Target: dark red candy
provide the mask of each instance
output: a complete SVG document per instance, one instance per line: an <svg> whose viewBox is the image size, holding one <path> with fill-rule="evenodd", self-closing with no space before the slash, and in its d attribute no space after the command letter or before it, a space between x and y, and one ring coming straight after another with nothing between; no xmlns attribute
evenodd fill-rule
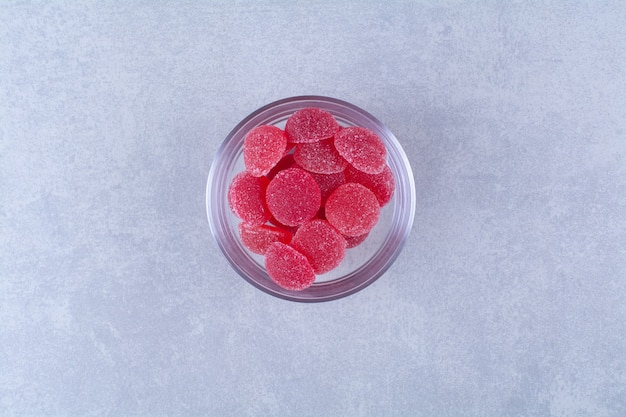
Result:
<svg viewBox="0 0 626 417"><path fill-rule="evenodd" d="M353 248L361 244L368 237L369 233L367 233L362 235L353 237L345 236L344 237L347 243L347 249Z"/></svg>
<svg viewBox="0 0 626 417"><path fill-rule="evenodd" d="M267 175L266 175L269 180L273 179L276 174L281 171L288 168L292 167L295 163L293 153L288 153L282 157L278 163L269 171Z"/></svg>
<svg viewBox="0 0 626 417"><path fill-rule="evenodd" d="M328 198L325 205L325 212L326 218L330 224L336 228L341 234L352 237L362 235L369 232L376 224L379 218L380 208L376 195L366 187L357 183L346 183L334 190Z"/></svg>
<svg viewBox="0 0 626 417"><path fill-rule="evenodd" d="M306 256L290 246L281 242L275 242L270 244L265 254L265 266L268 274L273 281L281 287L290 290L302 290L307 288L312 285L315 280L315 273Z"/></svg>
<svg viewBox="0 0 626 417"><path fill-rule="evenodd" d="M369 174L349 166L345 172L346 181L360 183L373 191L377 198L381 207L385 206L392 198L395 188L395 182L393 174L388 165L385 165L385 167L381 173L377 174Z"/></svg>
<svg viewBox="0 0 626 417"><path fill-rule="evenodd" d="M321 192L317 183L310 173L300 168L292 167L278 173L270 182L267 188L266 196L266 200L269 210L278 222L288 226L296 226L300 225L314 217L321 205Z"/></svg>
<svg viewBox="0 0 626 417"><path fill-rule="evenodd" d="M314 270L316 274L323 274L337 267L345 257L346 247L346 240L338 231L325 220L313 219L300 227L293 237L291 244L296 250L306 256Z"/></svg>
<svg viewBox="0 0 626 417"><path fill-rule="evenodd" d="M316 142L317 141L330 138L341 128L331 113L327 111L317 108L304 108L293 113L286 123L285 128L285 132L289 142L298 143Z"/></svg>
<svg viewBox="0 0 626 417"><path fill-rule="evenodd" d="M327 198L330 194L335 189L346 182L346 178L344 172L339 172L337 173L329 174L325 174L311 173L311 174L317 183L319 187L321 192L322 202L322 206L324 205Z"/></svg>
<svg viewBox="0 0 626 417"><path fill-rule="evenodd" d="M239 231L242 244L251 251L261 255L265 254L269 245L275 242L281 242L287 244L291 242L292 234L288 231L282 228L266 225L251 225L245 222L241 222L239 225Z"/></svg>
<svg viewBox="0 0 626 417"><path fill-rule="evenodd" d="M299 226L288 226L281 223L274 217L272 216L268 221L270 224L275 226L281 229L285 230L289 232L293 235L297 230Z"/></svg>
<svg viewBox="0 0 626 417"><path fill-rule="evenodd" d="M307 170L314 173L327 174L337 173L343 171L349 163L338 153L333 144L333 138L319 141L308 143L300 143L295 146L294 153L294 159L298 165Z"/></svg>
<svg viewBox="0 0 626 417"><path fill-rule="evenodd" d="M361 171L371 174L377 174L383 171L386 164L386 149L384 144L380 138L372 131L366 128L360 127L348 127L340 130L335 136L334 145L340 155L344 158L355 168Z"/></svg>
<svg viewBox="0 0 626 417"><path fill-rule="evenodd" d="M268 221L271 216L266 203L266 191L269 181L266 177L256 177L245 171L237 174L233 179L229 187L228 194L228 202L233 213L238 217L249 224L258 225L262 224Z"/></svg>
<svg viewBox="0 0 626 417"><path fill-rule="evenodd" d="M269 125L261 125L251 130L245 137L243 150L244 162L247 171L256 176L266 175L280 160L283 156L287 147L287 138L283 130L277 127Z"/></svg>

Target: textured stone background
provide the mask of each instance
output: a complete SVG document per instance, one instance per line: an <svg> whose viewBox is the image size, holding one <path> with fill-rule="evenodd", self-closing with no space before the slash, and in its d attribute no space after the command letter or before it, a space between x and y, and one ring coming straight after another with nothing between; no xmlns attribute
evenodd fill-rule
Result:
<svg viewBox="0 0 626 417"><path fill-rule="evenodd" d="M70 416L626 416L626 4L620 1L487 1L343 2L151 1L57 2L1 1L0 6L0 416ZM210 235L204 207L206 177L219 142L241 118L270 101L299 94L328 95L352 102L379 117L403 143L415 172L418 200L414 229L397 263L375 284L347 299L316 305L283 302L257 290L233 273Z"/></svg>

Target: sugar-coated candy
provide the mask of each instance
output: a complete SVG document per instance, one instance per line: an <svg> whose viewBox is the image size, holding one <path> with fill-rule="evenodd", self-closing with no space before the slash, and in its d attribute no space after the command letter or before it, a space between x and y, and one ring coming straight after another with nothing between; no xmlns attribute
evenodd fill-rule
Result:
<svg viewBox="0 0 626 417"><path fill-rule="evenodd" d="M275 126L269 125L262 125L252 129L246 136L244 140L243 154L246 170L255 176L260 176L265 175L278 163L285 153L287 146L287 138L285 132L281 129Z"/></svg>
<svg viewBox="0 0 626 417"><path fill-rule="evenodd" d="M380 207L377 199L374 193L366 187L357 183L347 183L340 186L331 193L326 202L325 207L325 212L326 218L330 224L336 228L341 234L352 237L362 235L369 232L376 224L379 218L380 212Z"/></svg>
<svg viewBox="0 0 626 417"><path fill-rule="evenodd" d="M345 239L347 244L347 249L350 249L355 247L359 245L365 241L369 234L369 233L362 234L364 235L349 237L351 236L344 236Z"/></svg>
<svg viewBox="0 0 626 417"><path fill-rule="evenodd" d="M239 225L239 232L242 244L251 251L261 255L265 254L269 245L275 242L281 242L287 244L289 244L292 238L292 233L282 228L268 225L252 225L242 221Z"/></svg>
<svg viewBox="0 0 626 417"><path fill-rule="evenodd" d="M284 288L290 290L303 290L311 286L315 280L316 276L314 271L306 256L290 246L281 242L274 242L268 248L265 254L265 267L268 274L275 283Z"/></svg>
<svg viewBox="0 0 626 417"><path fill-rule="evenodd" d="M341 172L345 169L348 163L337 151L334 146L332 138L309 143L302 143L296 144L293 156L296 163L303 168L313 173L330 174Z"/></svg>
<svg viewBox="0 0 626 417"><path fill-rule="evenodd" d="M348 127L342 129L334 135L334 144L336 149L340 155L344 158L355 168L361 171L371 174L377 174L383 171L386 164L386 149L384 144L375 132L363 127Z"/></svg>
<svg viewBox="0 0 626 417"><path fill-rule="evenodd" d="M266 200L269 210L279 223L289 226L298 226L314 217L321 205L321 192L317 183L310 173L300 168L292 167L278 173L270 182L267 188L266 195Z"/></svg>
<svg viewBox="0 0 626 417"><path fill-rule="evenodd" d="M261 125L250 130L244 138L243 155L245 170L234 177L228 189L228 202L233 213L242 220L238 225L241 244L251 252L264 256L266 272L279 287L294 291L304 290L314 283L317 275L329 273L345 259L347 250L363 243L378 221L382 207L391 202L395 189L395 180L387 160L387 151L381 138L372 130L362 127L342 127L331 113L323 109L310 107L296 111L287 119L284 130L272 125Z"/></svg>
<svg viewBox="0 0 626 417"><path fill-rule="evenodd" d="M314 219L303 224L294 235L291 244L296 250L306 256L314 270L316 274L323 274L330 271L339 265L345 256L346 248L346 239L332 226L326 220Z"/></svg>
<svg viewBox="0 0 626 417"><path fill-rule="evenodd" d="M381 207L385 206L392 198L395 188L395 180L392 172L388 165L385 166L382 172L378 174L369 174L349 166L345 171L346 181L360 183L373 191L377 198Z"/></svg>
<svg viewBox="0 0 626 417"><path fill-rule="evenodd" d="M322 109L316 108L304 108L293 113L286 122L285 131L288 141L294 143L298 143L315 142L321 140L330 138L341 128L331 113Z"/></svg>
<svg viewBox="0 0 626 417"><path fill-rule="evenodd" d="M256 177L246 171L242 171L233 178L228 190L228 199L229 205L233 213L238 217L249 224L258 225L262 224L268 221L271 215L266 203L266 190L270 181L264 177Z"/></svg>

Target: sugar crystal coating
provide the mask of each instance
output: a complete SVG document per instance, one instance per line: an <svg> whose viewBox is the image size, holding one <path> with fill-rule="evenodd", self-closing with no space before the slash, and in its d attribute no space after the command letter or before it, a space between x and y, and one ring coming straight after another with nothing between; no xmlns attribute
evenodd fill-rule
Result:
<svg viewBox="0 0 626 417"><path fill-rule="evenodd" d="M316 108L304 108L293 113L287 121L285 127L285 132L289 142L298 143L315 142L321 140L330 138L341 128L331 113L322 109Z"/></svg>
<svg viewBox="0 0 626 417"><path fill-rule="evenodd" d="M233 213L242 220L251 224L258 225L262 224L268 221L271 215L266 203L266 191L269 181L266 177L256 177L245 171L237 174L233 179L228 190L228 199L229 205Z"/></svg>
<svg viewBox="0 0 626 417"><path fill-rule="evenodd" d="M332 226L326 220L314 219L303 224L294 235L291 244L295 249L306 256L314 270L316 274L323 274L330 271L339 265L345 256L346 250L346 239Z"/></svg>
<svg viewBox="0 0 626 417"><path fill-rule="evenodd" d="M281 242L286 244L290 243L293 234L282 228L266 225L251 225L245 222L241 222L239 225L239 232L242 244L251 251L261 255L265 254L269 245L275 242Z"/></svg>
<svg viewBox="0 0 626 417"><path fill-rule="evenodd" d="M281 242L275 242L270 244L265 254L265 267L268 274L274 282L283 288L290 290L303 290L312 285L315 280L315 273L306 256L290 246Z"/></svg>
<svg viewBox="0 0 626 417"><path fill-rule="evenodd" d="M325 205L325 212L326 218L330 224L334 226L343 235L352 237L362 235L369 232L376 224L379 218L380 212L380 207L377 199L374 193L363 185L356 183L346 183L334 190L328 198Z"/></svg>
<svg viewBox="0 0 626 417"><path fill-rule="evenodd" d="M391 199L395 190L395 180L392 172L388 165L385 166L382 172L378 174L369 174L349 166L345 171L346 181L360 183L373 191L377 198L381 207L385 206Z"/></svg>
<svg viewBox="0 0 626 417"><path fill-rule="evenodd" d="M355 168L361 171L371 174L377 174L383 171L386 164L386 149L384 144L377 134L367 128L359 127L348 127L342 129L335 134L335 138L334 145L340 155L344 158Z"/></svg>
<svg viewBox="0 0 626 417"><path fill-rule="evenodd" d="M300 168L292 167L278 173L270 182L267 188L266 195L266 200L269 210L279 223L289 226L298 226L314 217L321 204L321 192L317 183L310 173Z"/></svg>
<svg viewBox="0 0 626 417"><path fill-rule="evenodd" d="M337 151L334 146L332 138L309 143L300 143L295 146L294 153L294 159L298 165L311 172L323 174L329 174L341 172L345 169L348 163Z"/></svg>
<svg viewBox="0 0 626 417"><path fill-rule="evenodd" d="M262 125L252 129L245 137L243 150L244 162L247 171L256 176L266 175L279 161L283 156L287 147L287 138L283 130L277 127L270 125Z"/></svg>

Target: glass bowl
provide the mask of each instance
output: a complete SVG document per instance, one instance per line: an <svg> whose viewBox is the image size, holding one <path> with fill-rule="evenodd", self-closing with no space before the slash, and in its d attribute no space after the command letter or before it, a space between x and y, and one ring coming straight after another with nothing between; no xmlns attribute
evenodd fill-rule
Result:
<svg viewBox="0 0 626 417"><path fill-rule="evenodd" d="M344 297L363 289L384 274L399 255L412 228L416 201L414 179L408 159L397 139L381 122L365 111L350 103L333 98L317 96L299 96L284 99L271 103L255 111L240 122L228 135L219 148L211 167L207 181L206 200L207 215L212 233L225 257L236 272L257 288L279 298L301 302L323 302ZM381 209L380 219L365 241L358 246L347 250L345 258L339 267L323 275L318 275L315 284L302 291L285 290L274 283L265 270L263 256L251 252L240 243L238 232L239 219L231 212L227 197L229 185L236 174L244 170L243 155L244 136L254 127L266 124L284 128L286 121L295 111L308 107L317 107L330 112L342 126L359 126L367 128L378 134L387 148L387 162L395 177L396 187L392 200Z"/></svg>

